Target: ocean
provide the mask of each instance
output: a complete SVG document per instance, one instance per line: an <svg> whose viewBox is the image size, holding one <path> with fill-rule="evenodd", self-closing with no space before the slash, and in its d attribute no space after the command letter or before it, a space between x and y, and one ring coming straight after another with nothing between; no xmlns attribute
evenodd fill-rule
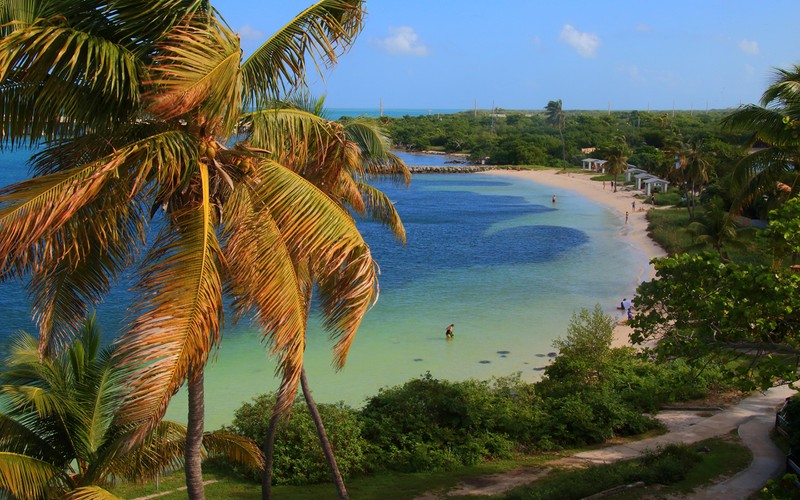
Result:
<svg viewBox="0 0 800 500"><path fill-rule="evenodd" d="M582 307L591 308L598 303L611 315L622 297L632 295L648 261L621 239L622 222L610 210L570 192L510 177L481 174L417 174L408 188L390 183L378 184L395 204L405 224L409 241L403 247L379 224L364 220L358 223L380 266L380 299L364 319L343 370L336 372L331 366L331 343L315 317L310 323L306 361L309 383L317 402L343 401L356 407L382 387L400 384L429 371L433 377L457 380L472 378L485 379L519 372L525 380L536 380L548 362L554 338L564 335L572 313ZM276 388L275 368L253 327L244 322L225 328L222 345L207 369L205 380L207 429L229 423L236 408L256 395ZM33 330L26 295L20 284L0 284L0 313L5 319L0 338L6 338L19 328ZM119 286L98 310L98 318L107 338L116 335L131 295ZM0 186L24 178L27 151L0 154ZM168 410L167 417L185 422L187 404L183 393L177 394ZM439 155L403 155L410 163L440 165L448 159ZM446 342L444 332L450 323L455 323L455 339ZM558 203L550 203L555 193Z"/></svg>

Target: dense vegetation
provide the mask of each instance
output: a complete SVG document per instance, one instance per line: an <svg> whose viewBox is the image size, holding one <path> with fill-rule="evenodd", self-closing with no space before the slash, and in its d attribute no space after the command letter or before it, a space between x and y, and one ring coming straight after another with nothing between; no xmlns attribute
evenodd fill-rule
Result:
<svg viewBox="0 0 800 500"><path fill-rule="evenodd" d="M668 402L701 398L710 392L729 388L721 370L708 369L701 372L680 361L653 364L645 355L630 348L611 348L613 322L597 307L594 311L582 310L573 317L566 336L555 343L561 354L546 368L544 378L538 383L526 383L516 376L484 381L469 380L460 382L439 380L427 375L381 391L367 400L363 408L355 409L342 405L319 405L329 424L343 475L385 471L414 472L447 470L519 454L562 449L600 443L614 436L631 436L658 428L659 424L645 414ZM279 484L302 484L325 480L327 472L323 455L313 444L311 423L301 407L297 407L290 422L279 429L276 441L275 481ZM255 439L263 435L268 425L270 405L274 396L261 396L237 410L231 430Z"/></svg>
<svg viewBox="0 0 800 500"><path fill-rule="evenodd" d="M616 137L624 137L631 150L631 163L647 168L660 161L659 150L674 140L675 131L679 130L687 141L702 139L724 149L724 145L743 143L743 135L723 131L719 121L729 112L723 111L689 112L647 112L639 111L621 112L563 111L564 152L558 126L553 125L546 111L522 111L498 110L494 112L466 112L448 115L406 116L399 118L381 118L397 147L414 151L429 150L466 154L474 161L485 161L490 164L533 164L561 167L565 156L569 165L580 165L580 160L587 156L581 150L585 148L601 148L609 144Z"/></svg>

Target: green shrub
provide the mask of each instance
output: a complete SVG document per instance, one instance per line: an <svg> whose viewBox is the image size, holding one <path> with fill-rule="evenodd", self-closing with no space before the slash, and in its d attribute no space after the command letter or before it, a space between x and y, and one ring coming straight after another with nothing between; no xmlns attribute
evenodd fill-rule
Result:
<svg viewBox="0 0 800 500"><path fill-rule="evenodd" d="M546 416L542 412L541 403L534 393L532 386L512 377L487 382L471 380L460 382L438 381L428 374L403 385L384 389L368 400L361 413L364 425L364 436L375 445L373 462L389 469L407 472L451 469L460 465L473 465L486 458L507 457L514 447L534 447L542 431Z"/></svg>
<svg viewBox="0 0 800 500"><path fill-rule="evenodd" d="M316 429L304 401L298 400L295 404L290 418L280 424L276 436L274 456L274 483L280 485L298 485L322 482L329 480L328 468L316 433ZM319 404L318 408L329 439L333 448L340 471L345 478L359 472L368 471L367 450L371 447L361 434L361 425L357 417L357 412L342 403L335 404ZM235 412L232 428L239 434L249 437L259 443L263 443L275 400L275 395L265 394L257 397L250 403L246 403Z"/></svg>

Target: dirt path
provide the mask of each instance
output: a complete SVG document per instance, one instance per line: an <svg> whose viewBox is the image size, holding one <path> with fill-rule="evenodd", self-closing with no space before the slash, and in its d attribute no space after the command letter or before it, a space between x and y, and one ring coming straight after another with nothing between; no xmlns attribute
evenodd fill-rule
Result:
<svg viewBox="0 0 800 500"><path fill-rule="evenodd" d="M732 478L697 493L689 498L706 499L745 499L760 488L766 480L778 473L783 465L783 455L776 452L769 438L769 432L774 421L775 409L794 391L784 386L748 397L731 407L709 416L702 416L696 412L668 412L672 423L666 423L671 430L663 435L643 440L580 453L553 463L554 467L583 466L636 458L645 450L672 443L683 443L688 444L723 435L737 429L744 444L753 451L754 459L749 467ZM435 500L453 496L489 496L501 494L516 487L534 482L550 472L551 468L533 468L528 467L497 474L478 477L463 481L447 492L428 492L415 500Z"/></svg>

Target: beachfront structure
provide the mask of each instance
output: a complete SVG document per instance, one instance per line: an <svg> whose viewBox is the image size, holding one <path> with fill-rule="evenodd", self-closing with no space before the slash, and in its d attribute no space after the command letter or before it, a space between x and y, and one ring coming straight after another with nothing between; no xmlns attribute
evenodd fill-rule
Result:
<svg viewBox="0 0 800 500"><path fill-rule="evenodd" d="M626 181L624 182L631 182L631 177L636 174L644 174L648 173L644 170L639 168L634 165L628 164L628 167L626 171Z"/></svg>
<svg viewBox="0 0 800 500"><path fill-rule="evenodd" d="M606 160L591 158L587 158L582 160L582 169L584 170L595 171L604 173L604 168L603 166L606 162Z"/></svg>
<svg viewBox="0 0 800 500"><path fill-rule="evenodd" d="M657 188L662 192L666 193L668 189L670 182L660 178L653 176L649 178L642 181L645 186L645 195L650 196L654 189Z"/></svg>

